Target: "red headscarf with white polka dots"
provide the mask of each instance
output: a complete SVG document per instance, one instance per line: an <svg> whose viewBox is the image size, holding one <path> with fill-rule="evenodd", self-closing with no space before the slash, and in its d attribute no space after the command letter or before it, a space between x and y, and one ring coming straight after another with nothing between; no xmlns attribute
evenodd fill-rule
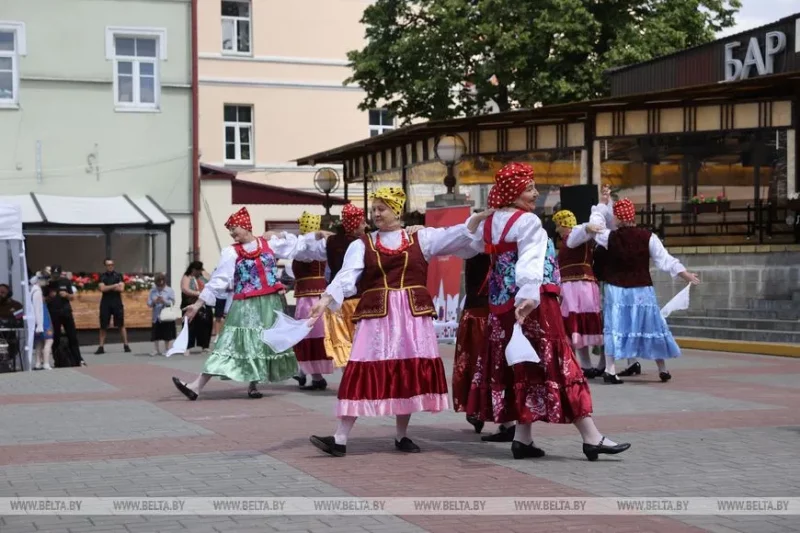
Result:
<svg viewBox="0 0 800 533"><path fill-rule="evenodd" d="M224 226L228 229L235 227L239 227L248 231L252 232L252 228L253 229L249 213L245 207L243 207L238 211L229 217Z"/></svg>
<svg viewBox="0 0 800 533"><path fill-rule="evenodd" d="M628 198L624 198L616 203L614 203L613 209L613 214L619 221L626 222L635 222L635 207L632 201Z"/></svg>
<svg viewBox="0 0 800 533"><path fill-rule="evenodd" d="M531 183L534 183L534 170L527 164L513 162L506 165L498 171L495 177L495 184L490 191L488 197L488 208L502 208L513 204Z"/></svg>
<svg viewBox="0 0 800 533"><path fill-rule="evenodd" d="M349 202L342 208L342 224L346 232L351 233L355 231L365 220L365 211Z"/></svg>

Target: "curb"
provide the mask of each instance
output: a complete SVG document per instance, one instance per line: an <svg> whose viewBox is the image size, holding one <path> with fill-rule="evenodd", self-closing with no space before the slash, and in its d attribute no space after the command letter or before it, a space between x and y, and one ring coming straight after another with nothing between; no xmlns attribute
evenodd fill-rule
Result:
<svg viewBox="0 0 800 533"><path fill-rule="evenodd" d="M677 343L681 348L725 352L744 353L796 358L800 358L800 345L776 343L724 340L695 338L681 338L675 337Z"/></svg>

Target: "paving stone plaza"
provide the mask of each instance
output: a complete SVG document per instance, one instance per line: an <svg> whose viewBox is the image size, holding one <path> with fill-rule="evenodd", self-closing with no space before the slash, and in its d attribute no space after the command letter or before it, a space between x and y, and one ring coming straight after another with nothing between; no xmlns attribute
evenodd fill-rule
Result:
<svg viewBox="0 0 800 533"><path fill-rule="evenodd" d="M507 444L483 443L457 413L413 416L410 434L424 449L420 455L403 455L393 451L393 419L359 419L344 459L325 457L309 444L308 435L331 433L338 373L326 392L301 392L291 382L264 388L264 399L247 400L244 385L214 381L199 402L188 402L172 387L171 375L187 378L202 367L203 357L150 358L145 344L134 346L136 354L88 356L89 367L0 375L0 498L18 497L402 497L712 497L800 497L800 463L797 459L800 425L800 359L690 351L671 365L673 381L662 384L652 363L644 362L644 373L621 386L591 383L599 429L614 439L632 442L631 451L591 463L582 456L579 436L572 426L534 425L535 440L548 454L544 459L513 461ZM518 533L554 531L774 533L800 530L800 516L456 516L179 516L38 516L2 516L0 533L54 532L193 532L380 533L509 531ZM441 346L449 371L453 347Z"/></svg>

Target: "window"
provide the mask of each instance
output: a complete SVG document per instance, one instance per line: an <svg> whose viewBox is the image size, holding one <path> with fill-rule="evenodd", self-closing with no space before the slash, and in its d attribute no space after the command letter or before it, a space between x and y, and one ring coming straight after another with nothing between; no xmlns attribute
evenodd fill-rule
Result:
<svg viewBox="0 0 800 533"><path fill-rule="evenodd" d="M370 110L369 114L370 138L388 131L395 129L393 115L388 110L382 109Z"/></svg>
<svg viewBox="0 0 800 533"><path fill-rule="evenodd" d="M229 163L248 164L253 164L252 147L253 137L252 106L240 105L224 105L225 162Z"/></svg>
<svg viewBox="0 0 800 533"><path fill-rule="evenodd" d="M0 22L0 107L17 107L19 95L19 57L25 54L25 47L24 24L19 22Z"/></svg>
<svg viewBox="0 0 800 533"><path fill-rule="evenodd" d="M221 4L222 26L222 45L223 53L236 53L249 54L251 51L250 31L251 21L251 7L250 0L222 0Z"/></svg>
<svg viewBox="0 0 800 533"><path fill-rule="evenodd" d="M159 109L160 97L160 81L159 62L167 59L166 30L150 28L106 28L106 58L114 61L114 96L117 109L125 111L155 111Z"/></svg>

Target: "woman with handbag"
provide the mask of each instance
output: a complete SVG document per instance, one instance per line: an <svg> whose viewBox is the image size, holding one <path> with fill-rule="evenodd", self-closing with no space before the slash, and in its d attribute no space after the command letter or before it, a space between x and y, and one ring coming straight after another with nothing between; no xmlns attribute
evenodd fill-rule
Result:
<svg viewBox="0 0 800 533"><path fill-rule="evenodd" d="M176 300L174 290L167 285L164 273L157 273L154 279L155 285L151 290L146 304L152 309L152 322L151 339L154 343L155 349L153 356L161 355L167 353L176 337L176 321L181 318L181 310L175 306ZM164 341L164 352L160 350L160 341Z"/></svg>
<svg viewBox="0 0 800 533"><path fill-rule="evenodd" d="M202 305L189 326L189 340L185 356L189 356L192 348L199 347L206 353L210 346L212 334L214 306ZM207 279L204 275L203 263L199 261L193 261L188 266L181 281L181 289L182 297L180 306L182 310L197 302L199 296L205 287Z"/></svg>

